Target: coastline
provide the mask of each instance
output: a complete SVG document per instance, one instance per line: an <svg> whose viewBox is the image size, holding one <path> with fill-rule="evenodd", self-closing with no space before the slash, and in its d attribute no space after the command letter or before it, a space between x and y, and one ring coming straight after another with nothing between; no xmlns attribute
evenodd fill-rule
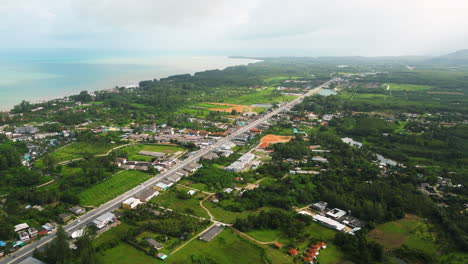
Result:
<svg viewBox="0 0 468 264"><path fill-rule="evenodd" d="M126 69L128 67L128 72L121 70L109 76L97 77L97 79L81 85L73 85L72 78L80 78L79 74L70 78L70 85L54 89L50 89L46 88L44 92L50 94L46 95L41 92L41 88L34 88L38 90L33 90L32 86L18 90L13 89L16 95L12 95L3 101L0 101L0 112L9 112L12 108L23 100L29 101L34 104L41 103L74 95L84 90L91 92L102 90L109 90L117 87L124 87L130 84L136 84L144 80L159 79L178 74L189 74L193 75L194 73L217 69L222 70L229 67L244 65L260 62L261 60L242 58L234 58L226 56L160 56L140 59L142 58L135 59L124 57L118 57L103 59L75 61L69 64L74 66L79 65L107 68L117 67ZM8 93L11 88L4 86L3 93ZM44 85L47 85L48 79L40 80ZM42 94L40 95L31 95L33 92ZM66 77L62 77L61 81L66 81ZM25 89L29 96L23 92ZM2 87L0 84L0 95Z"/></svg>

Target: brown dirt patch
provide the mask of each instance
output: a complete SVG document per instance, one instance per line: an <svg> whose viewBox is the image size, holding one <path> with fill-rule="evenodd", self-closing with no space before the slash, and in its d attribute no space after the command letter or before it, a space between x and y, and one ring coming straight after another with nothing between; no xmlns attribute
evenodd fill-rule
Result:
<svg viewBox="0 0 468 264"><path fill-rule="evenodd" d="M285 143L290 141L293 137L291 136L284 136L272 135L270 134L265 136L259 141L262 143L272 144L277 143Z"/></svg>
<svg viewBox="0 0 468 264"><path fill-rule="evenodd" d="M254 107L242 105L229 104L221 103L208 103L214 105L231 106L228 108L210 108L209 110L213 111L226 112L232 112L233 110L237 110L235 111L241 113L248 112L252 112L254 109Z"/></svg>

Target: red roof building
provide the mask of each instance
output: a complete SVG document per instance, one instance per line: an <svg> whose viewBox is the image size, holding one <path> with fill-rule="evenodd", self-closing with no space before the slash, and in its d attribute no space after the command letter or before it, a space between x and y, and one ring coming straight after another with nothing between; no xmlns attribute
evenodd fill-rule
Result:
<svg viewBox="0 0 468 264"><path fill-rule="evenodd" d="M277 242L275 242L274 245L276 247L279 249L280 249L284 246L283 245Z"/></svg>
<svg viewBox="0 0 468 264"><path fill-rule="evenodd" d="M292 248L288 250L288 253L292 256L296 256L299 252L297 249L293 248Z"/></svg>

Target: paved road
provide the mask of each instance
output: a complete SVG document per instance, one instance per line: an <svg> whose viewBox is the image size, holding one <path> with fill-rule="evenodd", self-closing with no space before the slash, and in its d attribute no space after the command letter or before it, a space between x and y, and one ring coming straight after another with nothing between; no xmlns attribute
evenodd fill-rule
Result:
<svg viewBox="0 0 468 264"><path fill-rule="evenodd" d="M307 93L261 117L255 120L218 141L214 144L198 150L195 155L193 155L182 161L170 169L152 178L140 185L134 188L98 207L92 210L70 223L64 226L66 232L71 233L86 226L97 217L103 214L114 210L120 207L121 203L128 198L134 196L143 190L154 185L159 181L166 178L173 173L183 168L190 163L198 161L201 157L216 149L227 142L232 140L241 134L247 132L251 129L267 121L272 117L284 111L289 111L292 107L301 102L305 97L313 95L319 92L330 81L311 90ZM51 234L51 235L43 237L39 240L29 244L11 255L0 260L0 264L8 264L17 263L31 256L35 248L41 248L52 240L55 236L55 234Z"/></svg>

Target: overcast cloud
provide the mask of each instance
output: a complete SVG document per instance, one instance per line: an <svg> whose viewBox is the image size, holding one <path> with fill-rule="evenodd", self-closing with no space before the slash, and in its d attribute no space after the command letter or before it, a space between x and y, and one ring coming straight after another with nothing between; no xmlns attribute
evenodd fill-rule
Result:
<svg viewBox="0 0 468 264"><path fill-rule="evenodd" d="M11 48L70 48L148 50L193 53L202 53L246 55L307 55L314 56L337 55L417 55L440 54L468 48L468 20L466 16L468 9L468 0L265 0L69 0L0 0L0 33L2 37L0 48L4 50Z"/></svg>

